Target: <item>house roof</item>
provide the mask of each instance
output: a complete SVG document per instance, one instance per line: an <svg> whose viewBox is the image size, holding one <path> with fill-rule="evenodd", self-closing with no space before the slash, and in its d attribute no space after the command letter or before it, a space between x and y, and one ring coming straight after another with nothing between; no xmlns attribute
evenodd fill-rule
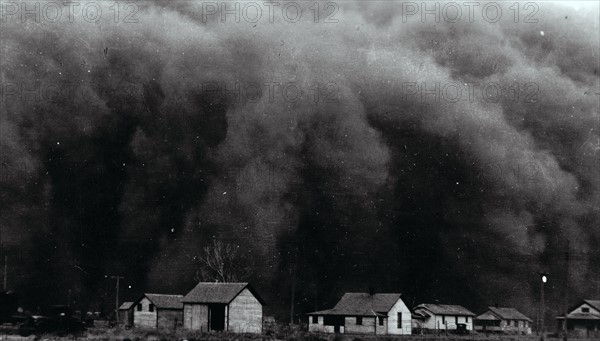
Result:
<svg viewBox="0 0 600 341"><path fill-rule="evenodd" d="M488 307L489 311L490 311L501 319L506 320L523 320L527 321L532 322L532 320L514 308L502 307L504 308L494 307Z"/></svg>
<svg viewBox="0 0 600 341"><path fill-rule="evenodd" d="M133 306L134 302L123 302L119 308L119 310L127 310L131 308Z"/></svg>
<svg viewBox="0 0 600 341"><path fill-rule="evenodd" d="M600 320L600 316L587 313L569 313L567 317L568 320ZM555 318L559 320L564 320L564 316L559 316Z"/></svg>
<svg viewBox="0 0 600 341"><path fill-rule="evenodd" d="M222 283L200 282L186 295L183 298L182 302L187 303L217 303L228 304L246 288L253 294L262 305L265 305L265 303L252 287L247 283Z"/></svg>
<svg viewBox="0 0 600 341"><path fill-rule="evenodd" d="M177 295L155 294L147 293L143 295L148 298L155 306L156 308L161 309L183 309L183 305L182 301L183 295Z"/></svg>
<svg viewBox="0 0 600 341"><path fill-rule="evenodd" d="M591 300L585 299L581 301L580 301L577 305L573 306L568 310L569 312L569 316L573 315L573 311L580 307L584 304L586 304L590 306L596 310L596 311L600 312L600 300ZM595 313L592 312L588 313L582 313L584 314L588 314L592 315Z"/></svg>
<svg viewBox="0 0 600 341"><path fill-rule="evenodd" d="M584 302L591 306L595 309L600 312L600 300L583 300L583 302Z"/></svg>
<svg viewBox="0 0 600 341"><path fill-rule="evenodd" d="M476 317L477 320L484 321L496 321L500 320L500 318L489 310L485 312Z"/></svg>
<svg viewBox="0 0 600 341"><path fill-rule="evenodd" d="M467 309L459 305L432 304L428 304L424 303L419 305L415 307L415 309L419 308L423 308L429 311L434 314L439 315L448 315L471 316L475 316L475 314Z"/></svg>
<svg viewBox="0 0 600 341"><path fill-rule="evenodd" d="M310 313L307 315L347 315L370 316L387 316L387 312L393 307L400 298L401 294L397 293L387 293L373 294L373 295L366 293L346 293L343 296L333 309L326 310Z"/></svg>

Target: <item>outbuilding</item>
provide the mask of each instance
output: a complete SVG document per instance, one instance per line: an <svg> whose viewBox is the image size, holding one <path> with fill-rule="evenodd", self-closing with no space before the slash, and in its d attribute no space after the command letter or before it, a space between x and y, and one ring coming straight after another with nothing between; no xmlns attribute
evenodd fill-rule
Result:
<svg viewBox="0 0 600 341"><path fill-rule="evenodd" d="M123 302L119 308L119 323L123 326L129 326L133 325L133 308L134 302Z"/></svg>
<svg viewBox="0 0 600 341"><path fill-rule="evenodd" d="M154 294L147 293L135 302L135 307L133 310L133 323L135 327L152 328L169 328L173 329L182 324L183 316L183 310L182 295L176 295Z"/></svg>
<svg viewBox="0 0 600 341"><path fill-rule="evenodd" d="M205 331L226 331L236 333L261 333L263 328L263 308L264 302L254 289L247 283L218 283L200 282L183 298L184 328Z"/></svg>

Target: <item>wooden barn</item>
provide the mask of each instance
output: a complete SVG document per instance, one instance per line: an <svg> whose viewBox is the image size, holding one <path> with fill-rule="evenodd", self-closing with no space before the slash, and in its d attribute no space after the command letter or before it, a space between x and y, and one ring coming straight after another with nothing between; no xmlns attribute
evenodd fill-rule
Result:
<svg viewBox="0 0 600 341"><path fill-rule="evenodd" d="M133 308L134 302L124 302L119 308L119 324L123 326L132 326L133 324Z"/></svg>
<svg viewBox="0 0 600 341"><path fill-rule="evenodd" d="M377 335L411 335L411 312L401 299L401 294L395 293L346 293L340 300L333 309L309 313L309 332L368 334Z"/></svg>
<svg viewBox="0 0 600 341"><path fill-rule="evenodd" d="M433 332L451 330L473 331L473 319L476 315L467 309L459 305L433 304L421 304L413 308L413 328L422 331Z"/></svg>
<svg viewBox="0 0 600 341"><path fill-rule="evenodd" d="M264 302L252 287L247 283L208 283L200 282L183 298L184 328L205 331L227 331L237 333L261 333L263 328L263 308Z"/></svg>
<svg viewBox="0 0 600 341"><path fill-rule="evenodd" d="M133 324L135 327L150 328L169 328L173 329L182 324L183 316L183 312L182 295L175 295L153 294L147 293L134 303L133 316Z"/></svg>
<svg viewBox="0 0 600 341"><path fill-rule="evenodd" d="M531 334L531 326L532 320L514 308L489 307L488 310L476 317L475 322L475 330L482 332L493 332L517 334L524 334L528 335Z"/></svg>

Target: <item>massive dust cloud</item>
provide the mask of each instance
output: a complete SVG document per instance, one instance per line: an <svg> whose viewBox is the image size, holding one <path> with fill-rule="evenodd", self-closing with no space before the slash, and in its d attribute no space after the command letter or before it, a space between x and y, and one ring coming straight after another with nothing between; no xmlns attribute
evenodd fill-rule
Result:
<svg viewBox="0 0 600 341"><path fill-rule="evenodd" d="M112 3L98 1L103 16L95 23L81 12L86 2L53 23L30 14L22 19L20 2L2 1L1 56L2 108L0 118L1 206L2 251L10 257L10 288L17 288L31 303L65 298L70 288L80 305L98 308L113 284L104 275L122 273L133 288L123 295L134 296L145 290L180 293L194 286L198 252L215 238L237 246L247 259L256 261L251 281L264 291L272 313L286 315L292 278L296 279L297 312L301 313L335 303L341 293L374 286L378 291L403 292L408 304L439 300L476 309L495 304L512 305L533 317L539 294L538 271L551 274L547 291L549 314L560 314L567 286L570 299L591 298L600 279L599 148L598 3L566 4L541 2L532 22L524 22L531 10L521 6L518 16L504 3L499 21L481 15L482 2L470 18L461 2L462 18L420 14L420 3L390 2L319 4L319 15L302 2L303 17L291 21L275 6L272 18L263 2L261 20L248 20L250 13L222 14L221 3L150 1L137 3L134 14L121 3L118 21Z"/></svg>

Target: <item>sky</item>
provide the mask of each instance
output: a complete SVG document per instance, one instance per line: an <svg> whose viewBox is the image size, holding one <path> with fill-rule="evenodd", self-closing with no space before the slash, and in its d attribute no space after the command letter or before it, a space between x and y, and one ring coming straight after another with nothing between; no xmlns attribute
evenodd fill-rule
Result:
<svg viewBox="0 0 600 341"><path fill-rule="evenodd" d="M599 112L599 6L597 2L477 3L476 7L455 4L390 1L358 2L283 2L276 8L261 2L229 2L224 9L220 2L150 1L127 3L81 1L71 8L49 1L27 9L3 0L0 36L0 168L0 202L1 254L8 256L8 289L21 292L27 305L64 303L71 289L73 303L85 309L110 309L113 303L111 274L125 275L123 299L133 299L143 292L184 293L194 286L201 249L216 239L235 246L255 270L249 279L268 302L268 313L285 319L295 278L297 314L332 306L345 291L401 292L409 307L424 302L459 304L478 312L490 305L514 306L535 320L540 292L540 272L549 274L546 292L548 318L580 299L595 297L600 279Z"/></svg>

